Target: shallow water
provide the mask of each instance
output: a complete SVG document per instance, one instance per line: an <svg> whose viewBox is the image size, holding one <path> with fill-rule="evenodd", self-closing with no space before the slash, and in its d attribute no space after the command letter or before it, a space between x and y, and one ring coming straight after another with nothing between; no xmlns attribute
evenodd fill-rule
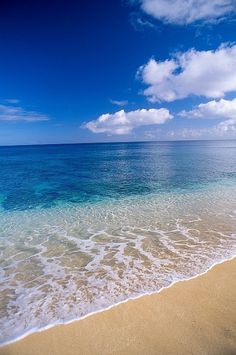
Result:
<svg viewBox="0 0 236 355"><path fill-rule="evenodd" d="M1 209L0 216L0 288L1 292L0 307L1 343L11 341L28 332L60 322L67 322L133 297L143 294L155 292L177 280L189 278L205 271L213 264L236 255L236 142L232 141L222 142L199 142L103 144L59 146L16 147L0 148L0 181L1 185L0 196Z"/></svg>

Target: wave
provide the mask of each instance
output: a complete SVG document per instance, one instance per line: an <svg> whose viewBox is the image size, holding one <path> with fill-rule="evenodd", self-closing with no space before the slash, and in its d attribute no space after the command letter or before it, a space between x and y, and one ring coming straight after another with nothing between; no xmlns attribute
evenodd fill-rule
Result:
<svg viewBox="0 0 236 355"><path fill-rule="evenodd" d="M95 312L109 308L114 305L147 294L156 293L178 281L188 279L203 273L215 264L231 258L236 255L236 205L236 191L231 187L217 186L211 189L181 193L169 193L131 198L83 205L66 204L53 208L1 213L0 240L1 259L0 286L2 300L0 325L3 330L0 341L3 345L35 331L44 329L56 324L67 323L76 319L81 319Z"/></svg>

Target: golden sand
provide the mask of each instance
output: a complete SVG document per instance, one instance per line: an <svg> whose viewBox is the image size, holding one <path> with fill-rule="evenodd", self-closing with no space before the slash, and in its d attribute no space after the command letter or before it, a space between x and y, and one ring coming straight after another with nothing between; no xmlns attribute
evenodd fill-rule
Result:
<svg viewBox="0 0 236 355"><path fill-rule="evenodd" d="M10 345L0 348L0 355L67 355L78 354L83 355L104 354L139 354L148 355L153 354L174 355L183 354L236 355L236 259L216 266L207 273L194 279L178 283L158 294L143 297L117 306L107 311L101 312L80 321L76 321L67 325L56 326L48 330L32 334L21 340Z"/></svg>

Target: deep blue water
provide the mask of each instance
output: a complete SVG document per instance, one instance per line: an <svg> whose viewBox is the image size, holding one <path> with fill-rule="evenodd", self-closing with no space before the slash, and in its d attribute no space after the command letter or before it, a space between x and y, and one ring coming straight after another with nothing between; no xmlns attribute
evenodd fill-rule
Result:
<svg viewBox="0 0 236 355"><path fill-rule="evenodd" d="M73 202L78 203L98 201L108 198L115 199L135 195L173 191L173 189L191 189L200 188L207 184L221 181L225 183L229 180L236 179L236 141L183 141L181 142L149 142L127 143L58 145L30 146L0 147L0 198L1 208L5 210L22 210L40 207L47 208L59 203Z"/></svg>

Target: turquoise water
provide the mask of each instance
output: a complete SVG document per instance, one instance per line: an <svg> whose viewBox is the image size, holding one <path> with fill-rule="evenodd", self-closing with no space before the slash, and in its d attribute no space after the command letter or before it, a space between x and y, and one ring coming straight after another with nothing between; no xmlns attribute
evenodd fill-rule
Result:
<svg viewBox="0 0 236 355"><path fill-rule="evenodd" d="M0 313L1 343L12 341L30 332L55 324L77 319L127 299L158 291L176 281L189 278L205 271L215 263L236 255L236 141L184 142L91 144L15 147L0 147L0 291Z"/></svg>
<svg viewBox="0 0 236 355"><path fill-rule="evenodd" d="M134 143L65 145L20 147L0 147L0 181L1 207L5 210L26 210L32 208L48 208L59 204L70 203L79 203L99 201L106 199L117 199L130 196L164 192L183 189L194 189L212 183L236 178L236 145L235 141L201 142L189 142Z"/></svg>

